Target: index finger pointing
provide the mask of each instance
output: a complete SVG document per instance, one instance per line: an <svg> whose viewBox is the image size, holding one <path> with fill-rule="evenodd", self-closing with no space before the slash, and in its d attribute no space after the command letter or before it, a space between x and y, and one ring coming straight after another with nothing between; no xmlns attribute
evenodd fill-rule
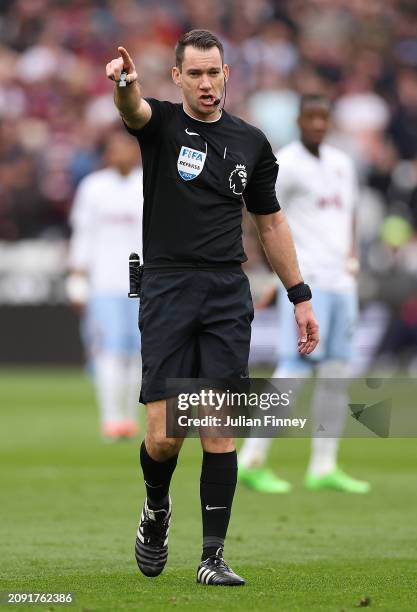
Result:
<svg viewBox="0 0 417 612"><path fill-rule="evenodd" d="M119 45L118 50L123 60L125 67L129 68L134 66L133 61L126 49L120 46Z"/></svg>

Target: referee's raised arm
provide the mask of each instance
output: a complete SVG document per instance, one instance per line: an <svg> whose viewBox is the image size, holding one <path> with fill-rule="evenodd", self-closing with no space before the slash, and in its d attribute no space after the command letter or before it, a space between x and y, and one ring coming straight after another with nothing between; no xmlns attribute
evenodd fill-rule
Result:
<svg viewBox="0 0 417 612"><path fill-rule="evenodd" d="M120 57L114 59L107 64L106 69L106 74L109 79L113 80L115 84L114 91L114 100L121 116L128 127L135 130L139 130L145 126L150 120L152 113L151 107L146 100L142 97L135 65L127 50L119 45L118 50ZM126 86L120 86L122 72L126 73L125 82Z"/></svg>

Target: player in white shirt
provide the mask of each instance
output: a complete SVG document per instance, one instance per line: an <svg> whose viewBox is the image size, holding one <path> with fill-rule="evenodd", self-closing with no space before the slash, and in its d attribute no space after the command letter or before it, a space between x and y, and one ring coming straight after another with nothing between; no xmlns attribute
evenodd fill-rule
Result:
<svg viewBox="0 0 417 612"><path fill-rule="evenodd" d="M289 144L276 154L280 168L276 186L278 199L286 215L293 235L300 267L304 279L312 288L314 309L320 328L320 344L311 358L300 357L297 350L297 336L293 321L293 312L283 290L278 287L279 349L279 364L272 378L304 378L310 376L315 365L318 373L312 408L312 431L320 431L323 426L336 437L313 437L311 457L304 484L309 490L332 489L365 494L370 488L368 483L351 478L337 467L337 452L347 413L348 402L345 384L339 381L348 376L351 362L353 335L357 314L356 275L358 268L355 234L355 210L358 200L358 185L353 163L346 154L333 147L322 143L330 123L330 105L323 96L309 95L301 99L298 122L302 140ZM291 484L279 478L264 465L272 439L248 438L243 445L239 457L239 479L253 489L264 492L288 492L291 488ZM270 305L277 292L275 288L260 302L260 307Z"/></svg>
<svg viewBox="0 0 417 612"><path fill-rule="evenodd" d="M138 301L127 297L129 286L128 263L130 252L142 252L142 174L136 142L126 134L119 132L109 135L105 151L106 167L91 174L82 180L76 192L70 219L73 232L70 240L68 290L69 299L76 308L83 313L82 324L82 334L93 369L98 404L100 409L102 434L106 439L117 439L123 437L133 437L138 433L137 418L137 409L141 376L140 339L138 328Z"/></svg>

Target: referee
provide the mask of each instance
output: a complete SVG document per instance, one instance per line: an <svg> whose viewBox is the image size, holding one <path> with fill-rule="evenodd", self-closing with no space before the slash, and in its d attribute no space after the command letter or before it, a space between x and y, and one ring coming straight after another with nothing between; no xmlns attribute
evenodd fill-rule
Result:
<svg viewBox="0 0 417 612"><path fill-rule="evenodd" d="M139 451L147 495L138 527L135 552L139 568L146 576L157 576L163 571L168 555L168 534L171 516L170 482L183 440L166 437L166 400L176 394L168 385L167 379L196 378L244 378L248 376L248 360L253 309L248 279L240 267L246 259L242 244L241 227L243 204L252 215L271 265L287 289L294 308L299 331L299 353L311 353L318 342L318 327L310 304L311 292L301 277L290 232L274 193L278 167L270 145L261 131L220 108L229 74L221 41L208 30L194 30L183 35L176 45L176 63L172 70L173 81L182 91L182 105L142 97L135 66L127 50L119 46L120 57L107 64L106 73L115 83L114 93L115 103L129 132L137 138L142 152L144 180L143 241L144 271L141 290L140 317L143 369L141 401L147 405L147 433ZM200 486L203 532L203 552L197 572L197 582L213 585L241 585L245 582L223 560L223 550L237 478L237 457L233 438L202 438L203 457Z"/></svg>

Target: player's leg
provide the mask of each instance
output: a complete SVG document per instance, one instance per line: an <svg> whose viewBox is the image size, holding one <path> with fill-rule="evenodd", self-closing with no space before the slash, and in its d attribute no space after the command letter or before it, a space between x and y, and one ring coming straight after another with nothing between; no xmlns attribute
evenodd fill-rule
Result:
<svg viewBox="0 0 417 612"><path fill-rule="evenodd" d="M123 409L124 419L124 435L129 438L135 438L139 431L138 415L139 395L142 364L140 352L129 352L126 356L126 381L124 403Z"/></svg>
<svg viewBox="0 0 417 612"><path fill-rule="evenodd" d="M347 415L348 396L346 379L350 374L350 367L352 358L353 336L357 314L357 296L353 293L328 293L328 301L331 305L331 314L326 346L326 357L319 366L318 375L312 406L313 432L317 432L312 439L311 457L305 481L306 486L311 490L332 489L357 493L366 493L370 488L368 484L350 477L337 467L337 457L340 438L342 434Z"/></svg>
<svg viewBox="0 0 417 612"><path fill-rule="evenodd" d="M317 394L317 388L315 388L313 403L311 408L312 430L312 434L310 464L307 473L306 482L311 473L312 465L318 470L325 469L326 457L329 457L332 446L332 444L329 438L321 437L315 432L321 432L322 428L331 424L335 429L338 421L337 413L323 403L320 391ZM322 364L325 362L328 355L329 344L332 332L332 323L333 309L332 294L317 287L313 287L313 306L320 330L320 341L319 345L312 355L307 358L308 363L315 364L319 382L322 371ZM323 423L324 418L328 419ZM330 377L331 372L327 373Z"/></svg>
<svg viewBox="0 0 417 612"><path fill-rule="evenodd" d="M346 362L338 360L326 360L317 367L317 378L312 403L312 426L313 436L311 442L311 451L310 460L307 472L306 484L313 484L318 479L336 470L338 444L344 428L347 414L347 401L346 384L343 379L348 375Z"/></svg>
<svg viewBox="0 0 417 612"><path fill-rule="evenodd" d="M166 400L151 402L147 404L147 427L145 439L140 448L140 459L146 491L146 497L139 523L135 546L135 556L139 568L145 576L154 577L160 574L164 568L168 557L168 538L171 516L171 500L169 494L169 489L172 476L176 467L178 455L183 442L182 438L166 438Z"/></svg>
<svg viewBox="0 0 417 612"><path fill-rule="evenodd" d="M99 407L102 433L108 439L117 439L122 435L121 426L123 421L122 404L124 390L125 364L123 341L123 322L119 312L118 299L111 296L96 296L90 301L86 315L86 327L90 354L92 358L97 401Z"/></svg>
<svg viewBox="0 0 417 612"><path fill-rule="evenodd" d="M339 304L334 300L337 294L314 287L313 296L313 305L320 328L320 346L309 359L317 364L317 378L312 403L311 413L312 419L312 435L310 460L305 480L306 486L312 490L319 477L332 472L335 468L335 449L345 421L344 396L340 379L347 375L346 370L346 358L341 358L342 351L346 354L347 348L345 344L347 334L340 329L341 319L337 310ZM338 344L343 343L337 355L331 352L336 336Z"/></svg>
<svg viewBox="0 0 417 612"><path fill-rule="evenodd" d="M312 367L306 360L300 358L297 349L297 329L294 317L294 307L289 301L285 291L281 290L278 297L277 308L277 334L279 363L272 375L272 379L279 378L294 378L291 388L293 401L298 391L300 379L310 376ZM239 471L238 475L239 481L255 491L267 493L285 493L291 491L292 485L278 476L266 465L268 453L274 438L266 438L250 437L245 440L239 453Z"/></svg>
<svg viewBox="0 0 417 612"><path fill-rule="evenodd" d="M125 376L123 412L124 422L123 421L124 435L131 438L136 436L139 430L138 423L138 415L139 393L141 381L141 377L142 363L140 349L140 336L137 332L138 310L138 301L133 299L124 298L121 305L124 321L125 351Z"/></svg>

